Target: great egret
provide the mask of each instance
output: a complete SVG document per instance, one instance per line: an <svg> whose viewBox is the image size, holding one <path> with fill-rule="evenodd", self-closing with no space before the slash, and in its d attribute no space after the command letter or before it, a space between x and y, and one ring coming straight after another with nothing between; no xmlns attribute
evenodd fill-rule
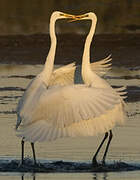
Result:
<svg viewBox="0 0 140 180"><path fill-rule="evenodd" d="M117 123L121 124L123 123L125 118L124 107L125 104L123 100L126 97L124 96L120 96L126 94L126 92L124 92L125 88L124 87L120 88L114 89L103 79L98 76L94 71L92 71L90 63L90 47L95 31L97 21L97 17L94 12L90 12L83 15L76 16L76 19L73 20L91 20L92 22L90 30L85 42L83 55L82 60L82 76L84 83L90 86L98 88L102 88L106 90L108 89L109 90L116 93L116 96L120 98L120 102L115 105L114 109L111 110L107 112L102 116L101 116L96 120L95 125L95 127L97 123L101 123L100 126L101 127L97 126L98 131L105 132L105 135L97 151L93 157L92 163L93 165L97 165L98 164L96 158L104 142L108 136L109 133L109 138L104 155L102 161L104 165L105 163L105 161L108 150L111 140L113 136L111 128L112 129L115 125ZM97 108L101 108L99 107L97 106Z"/></svg>
<svg viewBox="0 0 140 180"><path fill-rule="evenodd" d="M44 68L42 72L36 76L36 78L32 80L32 81L28 86L24 94L20 100L17 107L17 118L16 129L18 129L18 127L28 119L28 117L25 118L24 113L24 111L26 115L32 111L37 102L40 95L44 90L45 85L47 88L49 85L49 81L52 74L54 63L56 47L57 42L55 32L55 24L56 20L61 19L68 18L72 18L72 15L67 14L62 12L56 11L52 13L50 20L50 31L51 45L46 61ZM24 156L24 136L22 136L23 138L21 143L22 145L22 157L21 164L23 164ZM34 143L32 142L31 141L31 145L33 153L34 158L34 162L36 165L36 160L34 147ZM74 66L74 64L70 64L70 65L65 66L59 73L62 71L66 72L69 68Z"/></svg>

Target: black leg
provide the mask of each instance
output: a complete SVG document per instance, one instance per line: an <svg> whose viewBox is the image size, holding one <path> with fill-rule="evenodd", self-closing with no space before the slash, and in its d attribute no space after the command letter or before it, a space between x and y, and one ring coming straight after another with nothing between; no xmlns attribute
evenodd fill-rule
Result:
<svg viewBox="0 0 140 180"><path fill-rule="evenodd" d="M111 129L109 132L110 132L109 138L106 148L103 158L102 163L105 164L105 161L106 157L110 144L111 141L113 136Z"/></svg>
<svg viewBox="0 0 140 180"><path fill-rule="evenodd" d="M23 165L24 161L24 137L21 142L21 147L22 145L21 149L22 147L21 160L21 165Z"/></svg>
<svg viewBox="0 0 140 180"><path fill-rule="evenodd" d="M108 136L108 132L106 132L104 137L102 141L95 154L93 157L92 162L93 167L94 166L98 165L96 158L101 148L105 141Z"/></svg>
<svg viewBox="0 0 140 180"><path fill-rule="evenodd" d="M34 143L31 143L32 151L33 153L34 165L36 165L36 159L35 152Z"/></svg>
<svg viewBox="0 0 140 180"><path fill-rule="evenodd" d="M33 179L33 180L37 179L36 178L34 174Z"/></svg>

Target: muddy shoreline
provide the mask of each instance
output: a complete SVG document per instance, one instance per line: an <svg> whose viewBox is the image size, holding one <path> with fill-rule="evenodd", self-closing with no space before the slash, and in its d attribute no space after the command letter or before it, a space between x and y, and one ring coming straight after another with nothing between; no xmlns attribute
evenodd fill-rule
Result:
<svg viewBox="0 0 140 180"><path fill-rule="evenodd" d="M37 34L35 35L30 35L26 36L22 35L0 36L0 63L5 64L43 64L47 55L50 45L50 40L49 35L45 34ZM95 35L94 40L91 47L91 61L97 61L105 57L111 53L113 58L112 62L114 66L119 66L132 67L140 67L140 57L139 53L140 47L140 34L109 34L103 35ZM81 58L83 50L84 40L85 42L85 35L67 34L61 34L57 36L58 40L58 44L56 54L55 64L67 64L76 61L77 65L81 63Z"/></svg>

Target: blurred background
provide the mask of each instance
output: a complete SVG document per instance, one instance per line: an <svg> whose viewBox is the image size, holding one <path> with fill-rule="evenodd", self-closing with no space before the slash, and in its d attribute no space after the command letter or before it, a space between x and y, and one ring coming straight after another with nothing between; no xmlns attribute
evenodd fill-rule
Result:
<svg viewBox="0 0 140 180"><path fill-rule="evenodd" d="M49 20L52 12L57 10L60 11L73 14L82 14L90 11L95 12L98 18L98 21L96 29L96 34L94 38L94 45L92 45L91 54L91 58L97 60L106 56L112 54L114 65L137 66L140 64L139 58L140 38L140 0L74 0L4 0L0 0L0 63L36 64L40 64L44 63L47 54L50 46L49 31ZM79 63L82 55L84 42L90 27L90 21L84 21L69 23L64 20L56 22L56 31L58 35L58 45L55 62L57 64L66 64L75 61Z"/></svg>
<svg viewBox="0 0 140 180"><path fill-rule="evenodd" d="M53 11L57 10L73 14L82 14L90 11L94 11L97 15L98 19L98 24L96 32L97 34L114 33L140 33L140 1L138 0L85 0L87 1L79 0L20 0L22 1L16 0L0 0L0 35L19 34L27 34L44 33L48 33L49 21L50 16ZM57 33L72 33L74 32L79 33L83 33L87 30L86 26L82 26L81 23L67 25L61 22L57 26ZM69 28L70 25L73 28Z"/></svg>

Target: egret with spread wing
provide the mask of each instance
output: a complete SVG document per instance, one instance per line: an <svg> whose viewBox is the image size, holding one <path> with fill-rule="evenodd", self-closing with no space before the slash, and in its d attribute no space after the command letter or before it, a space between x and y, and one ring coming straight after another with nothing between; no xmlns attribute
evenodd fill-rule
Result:
<svg viewBox="0 0 140 180"><path fill-rule="evenodd" d="M76 20L91 20L92 24L88 35L85 42L83 55L82 60L82 76L84 83L88 86L94 87L97 88L101 88L105 90L106 91L111 91L111 92L116 94L116 98L119 98L120 100L114 107L114 108L100 116L98 118L94 118L90 120L86 121L88 122L89 121L89 129L93 126L95 134L98 133L105 132L105 136L95 154L93 158L92 162L93 166L98 164L96 158L104 142L108 136L109 133L109 138L104 155L102 161L104 165L109 146L113 135L111 130L115 125L116 124L121 124L123 123L125 119L125 115L124 106L125 104L123 100L127 96L122 96L126 94L125 89L125 87L113 89L105 80L98 76L96 72L92 71L92 68L90 64L90 47L95 30L97 21L97 17L94 12L90 12L83 15L76 16ZM96 107L97 111L102 107L97 105L96 103ZM102 99L102 103L104 103L104 99ZM112 101L112 99L109 100Z"/></svg>

